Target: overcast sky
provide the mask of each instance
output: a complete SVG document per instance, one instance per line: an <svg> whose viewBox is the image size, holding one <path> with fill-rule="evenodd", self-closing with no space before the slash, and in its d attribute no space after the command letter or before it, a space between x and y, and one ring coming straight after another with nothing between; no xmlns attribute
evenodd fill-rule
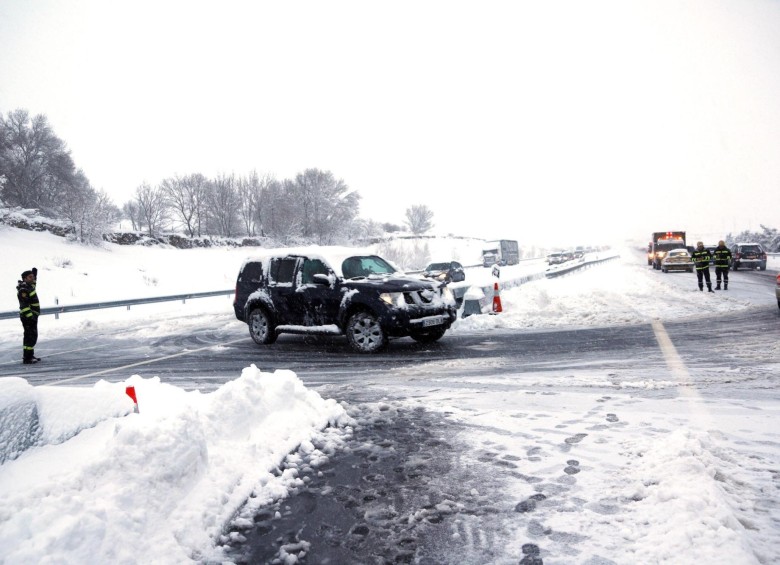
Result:
<svg viewBox="0 0 780 565"><path fill-rule="evenodd" d="M96 189L104 189L121 206L143 181L155 184L175 174L268 173L282 180L312 167L328 170L361 194L361 217L401 224L408 206L423 203L434 211L435 231L488 238L510 237L541 244L592 244L620 235L645 240L653 230L680 229L709 240L764 224L780 229L780 0L480 2L230 2L0 0L0 113L19 108L46 115Z"/></svg>

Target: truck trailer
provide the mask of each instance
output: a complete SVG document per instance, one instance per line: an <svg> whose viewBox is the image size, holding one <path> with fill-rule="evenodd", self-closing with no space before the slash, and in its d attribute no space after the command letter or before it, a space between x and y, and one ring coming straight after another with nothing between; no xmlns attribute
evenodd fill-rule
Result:
<svg viewBox="0 0 780 565"><path fill-rule="evenodd" d="M514 240L497 240L486 242L482 249L483 267L489 267L497 264L501 266L508 265L514 265L519 263L519 249L518 242Z"/></svg>

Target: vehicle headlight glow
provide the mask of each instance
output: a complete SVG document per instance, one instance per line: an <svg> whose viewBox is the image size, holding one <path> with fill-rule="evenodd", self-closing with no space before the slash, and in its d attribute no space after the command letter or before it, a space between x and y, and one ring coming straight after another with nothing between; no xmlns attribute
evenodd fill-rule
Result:
<svg viewBox="0 0 780 565"><path fill-rule="evenodd" d="M380 299L385 302L389 305L394 306L400 308L405 305L405 301L404 296L402 292L392 292L388 293L381 293L379 296Z"/></svg>
<svg viewBox="0 0 780 565"><path fill-rule="evenodd" d="M442 288L442 296L444 300L448 301L453 300L454 302L454 295L451 289L447 286L446 286Z"/></svg>

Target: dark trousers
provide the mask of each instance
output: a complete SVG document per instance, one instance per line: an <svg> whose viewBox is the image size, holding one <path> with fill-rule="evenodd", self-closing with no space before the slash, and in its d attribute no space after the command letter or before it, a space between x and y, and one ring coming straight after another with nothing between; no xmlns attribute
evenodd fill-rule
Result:
<svg viewBox="0 0 780 565"><path fill-rule="evenodd" d="M38 335L37 324L37 316L33 316L32 318L22 318L22 322L24 330L23 341L23 360L31 360L34 356L34 348L37 342Z"/></svg>
<svg viewBox="0 0 780 565"><path fill-rule="evenodd" d="M727 287L728 284L729 272L729 267L715 267L717 287L721 285L721 278Z"/></svg>
<svg viewBox="0 0 780 565"><path fill-rule="evenodd" d="M698 281L698 285L701 290L704 286L702 281L705 280L709 290L711 287L711 283L709 267L704 268L700 269L697 268L696 273Z"/></svg>

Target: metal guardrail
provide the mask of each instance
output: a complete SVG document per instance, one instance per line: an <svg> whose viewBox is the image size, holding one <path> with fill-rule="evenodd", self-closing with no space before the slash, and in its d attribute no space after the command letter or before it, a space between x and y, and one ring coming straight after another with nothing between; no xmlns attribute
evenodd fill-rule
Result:
<svg viewBox="0 0 780 565"><path fill-rule="evenodd" d="M559 269L545 271L545 276L548 278L552 278L569 274L582 268L587 268L594 265L619 258L619 255L614 255L607 258L581 262Z"/></svg>
<svg viewBox="0 0 780 565"><path fill-rule="evenodd" d="M119 307L126 306L128 310L134 305L148 304L162 302L177 301L181 300L183 304L188 299L202 298L209 297L234 295L235 289L225 290L154 297L113 301L109 301L94 303L70 305L60 305L41 309L41 315L55 315L55 319L59 319L59 314L70 312ZM12 311L0 312L0 319L10 319L19 317L19 311Z"/></svg>

